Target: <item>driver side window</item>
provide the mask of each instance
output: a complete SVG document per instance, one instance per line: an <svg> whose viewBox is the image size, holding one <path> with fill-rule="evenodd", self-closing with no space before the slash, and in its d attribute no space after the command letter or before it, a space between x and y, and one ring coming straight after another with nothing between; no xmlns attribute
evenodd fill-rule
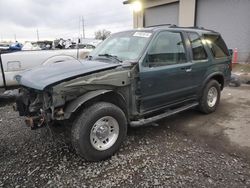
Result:
<svg viewBox="0 0 250 188"><path fill-rule="evenodd" d="M153 67L171 65L175 64L184 63L187 61L186 56L184 45L184 41L183 41L181 33L165 31L158 34L158 35L153 42L148 52L147 58L147 62L148 66Z"/></svg>

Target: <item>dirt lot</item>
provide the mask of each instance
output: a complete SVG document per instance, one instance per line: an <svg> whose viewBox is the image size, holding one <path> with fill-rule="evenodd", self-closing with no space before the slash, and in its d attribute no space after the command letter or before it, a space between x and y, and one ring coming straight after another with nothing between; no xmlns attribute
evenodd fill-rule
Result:
<svg viewBox="0 0 250 188"><path fill-rule="evenodd" d="M46 129L32 131L24 125L23 119L18 117L17 113L12 111L11 103L0 103L0 187L110 187L114 186L129 187L150 187L154 186L173 187L250 187L250 161L248 156L250 149L250 86L245 84L239 88L227 88L223 91L221 103L215 114L203 115L198 112L191 110L161 121L157 127L149 127L130 129L126 140L120 151L110 159L102 162L94 163L86 162L74 154L70 146L64 142L61 137L56 138L56 142L52 142Z"/></svg>

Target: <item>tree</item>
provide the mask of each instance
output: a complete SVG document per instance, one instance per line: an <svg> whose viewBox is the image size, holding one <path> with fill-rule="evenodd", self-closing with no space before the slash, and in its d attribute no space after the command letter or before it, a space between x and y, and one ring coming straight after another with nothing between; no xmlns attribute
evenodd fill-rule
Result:
<svg viewBox="0 0 250 188"><path fill-rule="evenodd" d="M104 30L99 30L96 32L95 33L95 39L101 40L105 40L106 38L110 36L111 32L107 30L103 29Z"/></svg>

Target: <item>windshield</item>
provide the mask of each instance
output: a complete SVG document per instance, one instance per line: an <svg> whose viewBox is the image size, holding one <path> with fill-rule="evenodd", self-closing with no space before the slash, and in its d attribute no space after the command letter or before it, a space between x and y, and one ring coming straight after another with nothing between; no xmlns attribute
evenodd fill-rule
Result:
<svg viewBox="0 0 250 188"><path fill-rule="evenodd" d="M138 60L144 48L149 40L149 39L152 34L151 32L137 31L125 31L127 32L123 32L115 34L114 34L110 37L107 39L94 50L90 53L90 57L92 57L92 59L97 59L101 58L114 59L117 61L134 60Z"/></svg>

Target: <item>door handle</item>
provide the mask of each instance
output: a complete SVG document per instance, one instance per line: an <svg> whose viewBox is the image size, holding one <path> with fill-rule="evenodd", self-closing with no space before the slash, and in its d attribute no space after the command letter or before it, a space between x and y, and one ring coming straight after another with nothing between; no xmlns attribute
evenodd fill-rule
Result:
<svg viewBox="0 0 250 188"><path fill-rule="evenodd" d="M191 72L192 70L192 68L188 68L184 70L186 70L186 72Z"/></svg>
<svg viewBox="0 0 250 188"><path fill-rule="evenodd" d="M191 72L192 70L193 69L189 66L190 67L182 67L181 69L186 71L187 72Z"/></svg>

